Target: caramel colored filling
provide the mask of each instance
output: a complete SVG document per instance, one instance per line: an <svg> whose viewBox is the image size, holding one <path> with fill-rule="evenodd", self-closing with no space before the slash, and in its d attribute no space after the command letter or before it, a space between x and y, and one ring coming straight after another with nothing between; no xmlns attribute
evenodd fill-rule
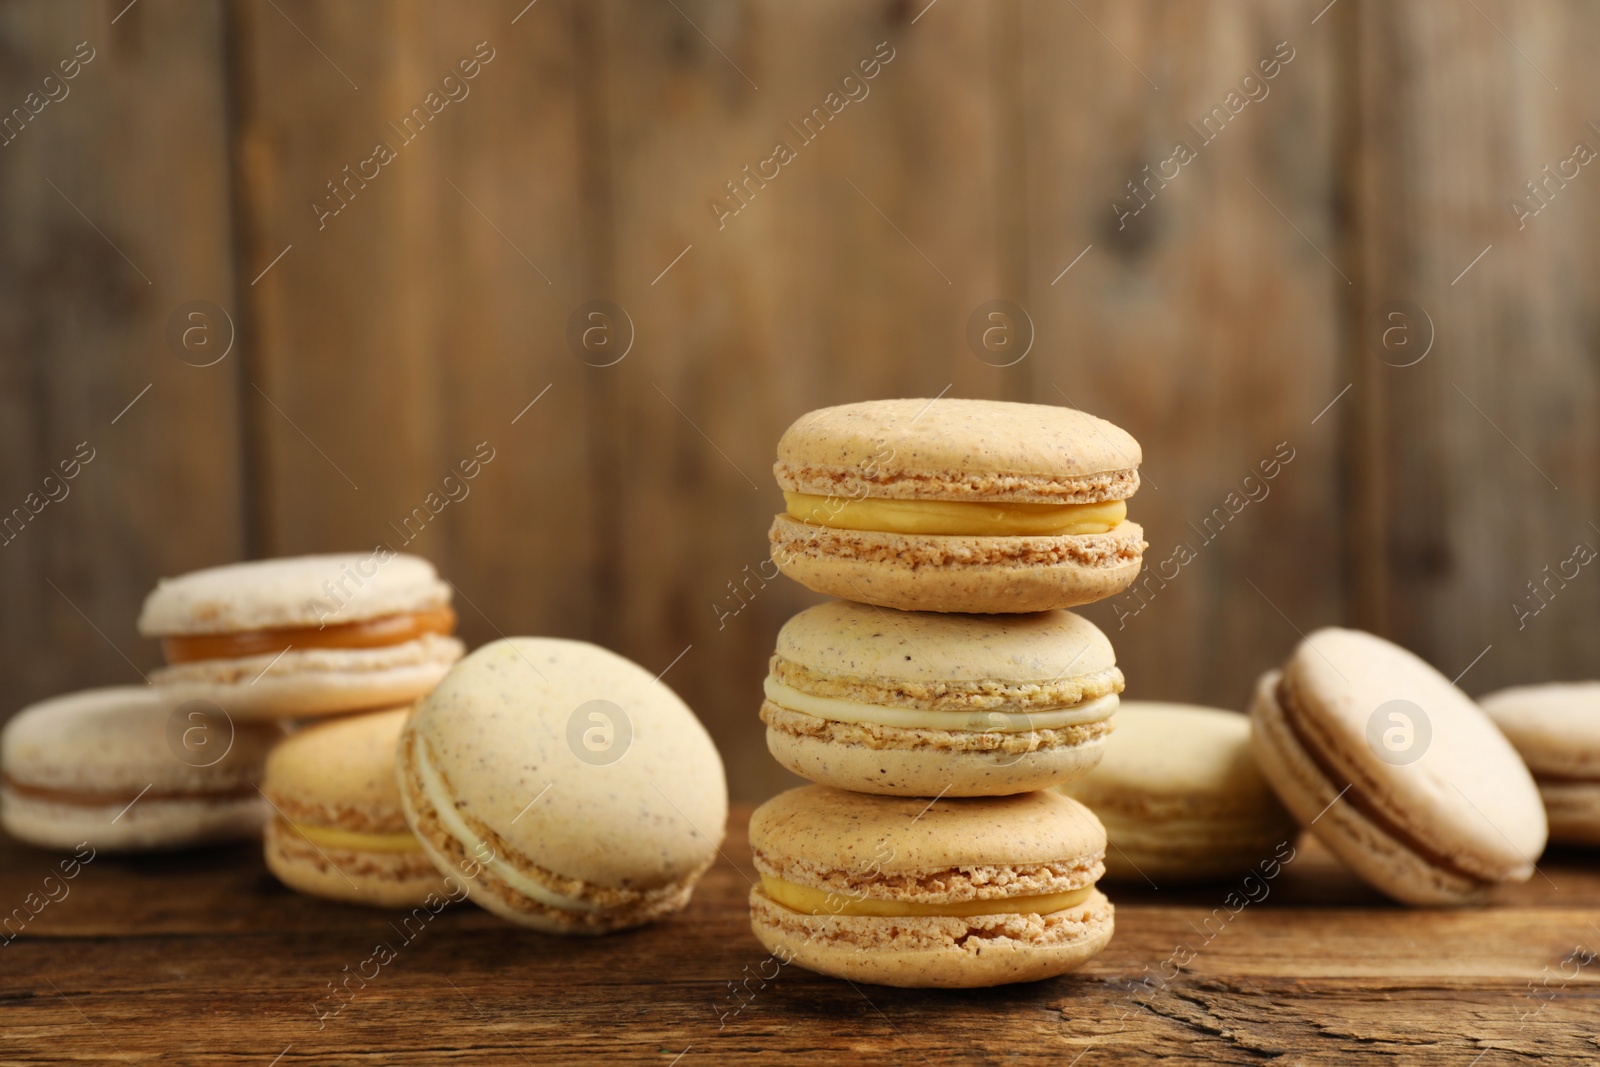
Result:
<svg viewBox="0 0 1600 1067"><path fill-rule="evenodd" d="M1126 501L1118 500L1081 504L1046 504L871 498L854 499L784 492L788 515L798 521L840 529L908 534L974 536L1051 536L1107 533L1126 518Z"/></svg>
<svg viewBox="0 0 1600 1067"><path fill-rule="evenodd" d="M163 651L169 664L218 659L230 659L308 649L364 649L388 647L415 640L427 634L450 635L454 630L457 616L450 606L436 608L329 626L270 629L232 633L176 635L163 638Z"/></svg>
<svg viewBox="0 0 1600 1067"><path fill-rule="evenodd" d="M403 832L381 833L353 831L335 827L298 823L290 821L288 826L315 845L326 848L374 852L396 853L421 851L421 846L414 834L408 831Z"/></svg>
<svg viewBox="0 0 1600 1067"><path fill-rule="evenodd" d="M101 790L49 787L20 782L8 775L3 778L4 787L16 795L58 804L95 808L131 803L136 799L143 801L176 800L217 800L238 799L256 795L255 786L245 785L215 790L183 792L149 789Z"/></svg>
<svg viewBox="0 0 1600 1067"><path fill-rule="evenodd" d="M893 917L931 916L959 917L1000 914L1046 914L1078 905L1088 898L1095 886L1058 893L993 899L977 899L959 902L911 902L858 897L796 884L763 873L761 886L771 899L786 908L803 914Z"/></svg>

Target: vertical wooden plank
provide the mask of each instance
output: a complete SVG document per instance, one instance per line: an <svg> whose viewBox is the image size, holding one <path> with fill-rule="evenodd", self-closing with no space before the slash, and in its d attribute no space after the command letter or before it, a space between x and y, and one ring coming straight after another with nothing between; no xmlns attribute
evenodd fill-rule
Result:
<svg viewBox="0 0 1600 1067"><path fill-rule="evenodd" d="M1344 387L1336 338L1349 283L1337 232L1333 170L1337 48L1312 11L1265 3L1155 4L1025 4L1022 35L1027 139L1028 298L1040 334L1035 354L1019 366L1036 401L1083 407L1127 428L1143 445L1145 481L1129 508L1150 541L1143 575L1132 591L1084 611L1110 635L1129 680L1128 696L1243 706L1256 675L1278 661L1302 632L1341 619L1340 427L1336 416L1316 416Z"/></svg>
<svg viewBox="0 0 1600 1067"><path fill-rule="evenodd" d="M764 534L781 502L770 473L777 436L794 418L816 407L875 396L994 395L1003 378L968 352L963 331L972 307L1007 292L1015 251L1005 217L1009 128L994 72L1011 59L1000 46L1006 7L942 5L913 26L920 4L680 3L673 5L610 4L604 8L604 86L614 193L614 291L639 325L636 353L608 372L617 392L608 439L627 490L618 504L620 529L638 532L621 543L623 612L615 621L618 648L666 676L707 721L726 757L735 796L764 797L787 779L766 753L757 714L761 678L779 625L817 597L774 574Z"/></svg>
<svg viewBox="0 0 1600 1067"><path fill-rule="evenodd" d="M227 327L212 313L191 336L186 363L168 343L169 320L180 306L201 299L234 311L222 18L215 4L161 1L120 12L123 4L10 5L0 8L0 108L11 121L0 135L0 198L8 207L0 258L0 388L0 513L12 520L0 543L0 673L9 681L2 717L34 698L91 684L135 683L156 658L154 646L137 638L133 624L141 599L159 576L235 557L243 544L237 400L239 347L213 366L194 366L225 350Z"/></svg>
<svg viewBox="0 0 1600 1067"><path fill-rule="evenodd" d="M1580 143L1593 159L1600 142L1587 101L1596 99L1595 12L1584 5L1485 3L1473 7L1434 2L1396 6L1362 2L1341 13L1356 50L1360 118L1351 152L1352 218L1361 251L1359 330L1370 338L1400 299L1424 308L1419 342L1432 322L1433 347L1419 363L1364 346L1354 417L1359 451L1355 487L1357 620L1405 642L1454 676L1482 656L1462 683L1470 691L1555 677L1593 677L1600 629L1600 570L1583 561L1600 548L1600 370L1595 362L1592 293L1600 260L1589 237L1600 220L1597 168L1573 159Z"/></svg>
<svg viewBox="0 0 1600 1067"><path fill-rule="evenodd" d="M242 4L238 10L245 98L239 163L246 207L242 260L251 277L282 256L251 289L255 347L246 407L260 449L266 553L388 546L432 558L458 587L463 636L474 644L513 632L592 637L603 606L592 595L599 558L594 486L585 370L563 340L568 313L594 288L588 240L578 41L581 8L548 2L518 14L522 5L401 3L372 8L284 2Z"/></svg>

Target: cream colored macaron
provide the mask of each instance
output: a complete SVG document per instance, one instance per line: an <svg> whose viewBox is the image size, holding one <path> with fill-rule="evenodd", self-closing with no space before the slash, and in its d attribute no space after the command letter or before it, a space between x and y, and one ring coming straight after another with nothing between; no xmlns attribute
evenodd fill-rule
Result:
<svg viewBox="0 0 1600 1067"><path fill-rule="evenodd" d="M1534 777L1545 804L1552 842L1576 845L1600 845L1600 680L1574 683L1556 683L1508 688L1480 698L1480 703L1524 759Z"/></svg>
<svg viewBox="0 0 1600 1067"><path fill-rule="evenodd" d="M1109 843L1106 860L1108 877L1158 883L1240 875L1294 840L1299 827L1273 793L1258 768L1250 744L1250 719L1240 713L1182 704L1124 701L1101 762L1083 778L1062 789L1094 811L1106 828Z"/></svg>
<svg viewBox="0 0 1600 1067"><path fill-rule="evenodd" d="M1292 813L1370 884L1400 901L1421 904L1475 903L1496 883L1528 880L1547 840L1547 822L1539 793L1523 761L1487 715L1438 671L1408 651L1368 633L1328 627L1311 634L1296 649L1282 670L1269 672L1259 681L1252 707L1254 749L1263 773Z"/></svg>
<svg viewBox="0 0 1600 1067"><path fill-rule="evenodd" d="M1113 907L1094 885L1103 872L1104 830L1089 809L1053 790L996 798L926 800L864 795L813 785L786 792L759 807L751 818L749 836L760 881L750 892L752 930L776 960L848 980L906 987L979 987L1038 980L1069 972L1097 954L1113 935Z"/></svg>
<svg viewBox="0 0 1600 1067"><path fill-rule="evenodd" d="M396 745L411 708L401 708L328 720L298 732L276 747L268 758L262 789L275 810L266 827L264 844L267 866L285 884L304 893L343 901L381 906L413 905L465 896L464 888L448 886L405 822L396 775Z"/></svg>
<svg viewBox="0 0 1600 1067"><path fill-rule="evenodd" d="M550 932L596 934L649 922L685 907L697 881L714 860L726 827L727 793L723 764L709 736L687 706L649 671L614 653L584 642L546 638L510 638L485 645L461 661L420 705L401 736L398 770L406 818L439 869L465 880L472 901L514 922Z"/></svg>
<svg viewBox="0 0 1600 1067"><path fill-rule="evenodd" d="M1124 681L1107 638L1087 620L1065 611L1003 616L903 612L834 600L799 613L780 629L760 712L771 753L784 767L818 783L861 792L906 796L986 796L1019 793L1064 784L1089 770L1100 759Z"/></svg>
<svg viewBox="0 0 1600 1067"><path fill-rule="evenodd" d="M283 736L279 724L233 722L205 705L180 705L150 686L98 688L58 697L27 707L9 721L0 735L0 822L11 836L39 846L70 849L85 841L96 850L123 851L177 848L258 835L267 809L257 788L268 749Z"/></svg>
<svg viewBox="0 0 1600 1067"><path fill-rule="evenodd" d="M869 401L814 411L793 423L779 441L774 472L787 504L769 529L772 558L785 574L820 593L897 609L977 613L1033 612L1094 602L1126 589L1137 575L1145 546L1141 527L1126 519L1126 501L1139 486L1140 445L1122 429L1086 413L1054 406L949 398Z"/></svg>
<svg viewBox="0 0 1600 1067"><path fill-rule="evenodd" d="M305 717L384 708L409 703L426 693L463 653L463 645L452 635L455 624L449 587L426 560L381 548L371 553L304 556L221 566L162 581L146 598L138 623L140 634L160 638L169 665L152 673L151 680L180 700L201 699L215 702L236 719Z"/></svg>

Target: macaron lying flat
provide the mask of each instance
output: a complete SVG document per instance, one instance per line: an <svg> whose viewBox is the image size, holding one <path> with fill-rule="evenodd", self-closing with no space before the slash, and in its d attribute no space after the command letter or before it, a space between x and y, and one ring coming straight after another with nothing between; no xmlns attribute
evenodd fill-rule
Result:
<svg viewBox="0 0 1600 1067"><path fill-rule="evenodd" d="M1440 673L1415 655L1372 634L1329 627L1311 634L1296 649L1282 670L1267 672L1258 683L1252 708L1254 748L1262 771L1290 811L1366 881L1397 900L1419 904L1472 903L1498 882L1528 880L1548 838L1545 812L1533 779L1514 749L1484 712Z"/></svg>
<svg viewBox="0 0 1600 1067"><path fill-rule="evenodd" d="M818 783L869 793L906 796L985 796L1018 793L1063 784L1088 771L1100 759L1124 683L1109 642L1091 623L1064 610L1006 617L904 612L834 600L797 614L780 630L760 712L771 753L784 767Z"/></svg>
<svg viewBox="0 0 1600 1067"><path fill-rule="evenodd" d="M236 718L304 717L385 708L412 702L432 688L465 649L452 635L456 623L448 586L426 560L381 549L375 553L306 556L226 565L162 581L147 597L137 625L141 634L161 638L168 666L151 673L151 681L179 698L212 700Z"/></svg>
<svg viewBox="0 0 1600 1067"><path fill-rule="evenodd" d="M176 848L254 836L261 831L266 807L256 787L269 748L283 736L278 724L231 723L226 716L197 707L179 707L159 691L142 685L88 690L47 700L20 711L0 733L0 822L11 836L38 846L69 849L85 841L101 851L128 851Z"/></svg>
<svg viewBox="0 0 1600 1067"><path fill-rule="evenodd" d="M1180 704L1124 701L1101 762L1081 779L1062 789L1092 809L1105 825L1109 843L1106 859L1108 877L1158 882L1224 877L1247 872L1255 863L1298 835L1298 825L1277 799L1258 768L1250 744L1250 719L1240 713Z"/></svg>
<svg viewBox="0 0 1600 1067"><path fill-rule="evenodd" d="M649 672L621 656L585 642L542 638L509 638L486 645L462 660L420 705L401 735L398 770L405 815L438 869L464 880L472 901L513 922L555 933L597 934L650 922L686 906L697 880L714 860L725 830L727 794L723 765L710 737L687 706Z"/></svg>
<svg viewBox="0 0 1600 1067"><path fill-rule="evenodd" d="M1113 935L1113 907L1094 885L1102 873L1105 834L1092 812L1053 790L1006 797L956 800L869 796L812 784L780 795L757 808L750 822L750 840L760 881L750 892L753 932L779 961L848 980L906 987L979 987L1037 980L1069 972L1099 952Z"/></svg>
<svg viewBox="0 0 1600 1067"><path fill-rule="evenodd" d="M381 906L399 906L425 903L430 895L453 895L405 821L395 769L396 747L409 707L330 720L298 732L277 746L268 758L262 789L274 808L264 834L266 866L286 885L304 893L343 901Z"/></svg>
<svg viewBox="0 0 1600 1067"><path fill-rule="evenodd" d="M902 399L863 402L815 411L797 420L780 438L774 471L787 503L768 531L772 558L787 576L826 595L898 609L977 613L1032 612L1089 603L1118 593L1135 580L1145 544L1140 526L1126 520L1126 500L1139 486L1140 445L1122 429L1085 413L1067 408L971 399Z"/></svg>
<svg viewBox="0 0 1600 1067"><path fill-rule="evenodd" d="M1600 681L1556 683L1506 689L1480 698L1479 702L1517 750L1534 776L1545 806L1553 842L1577 845L1600 845Z"/></svg>

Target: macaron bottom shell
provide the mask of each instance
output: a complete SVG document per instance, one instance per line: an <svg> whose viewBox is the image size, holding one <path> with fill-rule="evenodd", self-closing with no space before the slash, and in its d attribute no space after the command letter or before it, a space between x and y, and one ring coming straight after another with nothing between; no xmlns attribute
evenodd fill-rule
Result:
<svg viewBox="0 0 1600 1067"><path fill-rule="evenodd" d="M777 960L846 980L909 988L976 988L1041 980L1073 971L1101 951L1110 940L1114 926L1114 908L1101 892L1093 890L1081 904L1052 913L893 917L803 914L776 903L758 885L750 893L752 931Z"/></svg>
<svg viewBox="0 0 1600 1067"><path fill-rule="evenodd" d="M1293 822L1266 833L1255 827L1236 828L1202 819L1153 823L1143 820L1130 820L1102 807L1096 811L1107 831L1106 877L1113 881L1136 883L1152 881L1161 886L1171 882L1215 880L1245 875L1299 834Z"/></svg>
<svg viewBox="0 0 1600 1067"><path fill-rule="evenodd" d="M783 574L815 591L843 599L902 610L984 614L1011 614L1064 608L1103 600L1127 588L1137 578L1145 545L1140 525L1124 521L1108 533L1052 536L1000 536L913 535L839 529L803 522L779 513L768 531L772 558Z"/></svg>
<svg viewBox="0 0 1600 1067"><path fill-rule="evenodd" d="M831 721L784 709L767 700L761 708L769 752L783 767L812 781L850 791L880 795L973 797L1017 794L1067 783L1085 774L1098 763L1111 729L1109 721L1053 730L1013 733L911 729Z"/></svg>
<svg viewBox="0 0 1600 1067"><path fill-rule="evenodd" d="M170 850L255 837L261 833L268 809L259 795L189 796L166 798L145 798L129 803L120 801L107 805L80 805L25 795L10 788L0 789L0 823L9 835L38 847L72 849L84 841L100 852Z"/></svg>
<svg viewBox="0 0 1600 1067"><path fill-rule="evenodd" d="M424 851L381 852L316 845L277 817L268 821L264 835L264 857L269 870L286 886L301 893L349 903L380 907L397 907L436 903L442 898L460 900L465 890L449 884Z"/></svg>
<svg viewBox="0 0 1600 1067"><path fill-rule="evenodd" d="M1543 780L1537 782L1549 819L1551 843L1582 846L1600 846L1600 782Z"/></svg>

